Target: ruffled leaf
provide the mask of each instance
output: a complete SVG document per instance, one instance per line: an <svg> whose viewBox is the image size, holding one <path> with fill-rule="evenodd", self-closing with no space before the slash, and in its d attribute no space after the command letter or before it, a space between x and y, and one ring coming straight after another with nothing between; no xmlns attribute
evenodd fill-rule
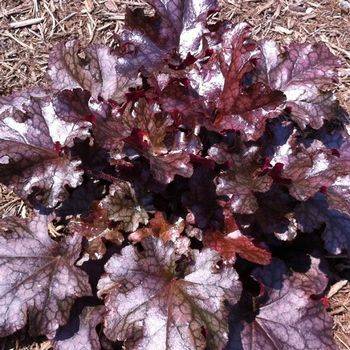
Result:
<svg viewBox="0 0 350 350"><path fill-rule="evenodd" d="M176 278L176 262L179 258L170 244L164 246L160 239L149 238L143 241L143 252L138 252L135 248L128 246L122 250L122 255L114 255L105 266L106 274L99 282L99 296L105 295L105 302L107 309L107 313L104 324L104 333L112 340L126 340L127 348L134 349L138 348L149 349L166 349L170 347L174 349L192 348L204 350L206 346L218 349L223 347L227 339L227 310L224 305L225 299L232 303L236 302L241 291L237 273L231 267L215 268L219 258L214 252L207 250L201 252L193 251L194 264L188 268L183 277Z"/></svg>
<svg viewBox="0 0 350 350"><path fill-rule="evenodd" d="M312 258L311 268L304 274L295 272L289 276L285 265L280 261L274 261L271 265L255 270L254 277L263 284L266 293L265 302L257 300L259 307L258 313L253 321L240 321L241 315L237 309L231 321L232 333L229 349L241 349L245 350L252 349L256 350L269 349L301 349L305 350L314 349L330 350L336 348L332 334L332 319L327 313L320 301L311 299L312 295L322 293L327 284L327 279L318 266L319 260Z"/></svg>
<svg viewBox="0 0 350 350"><path fill-rule="evenodd" d="M333 55L324 43L308 44L298 44L292 43L282 51L274 41L266 41L261 44L261 49L263 54L260 63L260 68L263 81L267 82L270 87L282 91L286 97L286 102L285 106L291 110L291 117L303 130L308 124L313 128L318 129L323 125L324 121L334 119L340 112L339 106L332 94L324 92L320 89L325 85L334 83L337 79L337 73L336 69L340 67L341 63L339 59Z"/></svg>
<svg viewBox="0 0 350 350"><path fill-rule="evenodd" d="M229 202L232 209L235 213L246 214L254 213L258 209L258 205L254 192L265 192L269 190L274 180L268 174L263 172L260 166L256 162L256 157L258 149L256 147L252 147L246 150L242 156L227 153L226 158L228 162L234 162L232 170L226 171L219 175L216 181L217 183L217 194L229 196ZM225 154L221 153L220 157L223 158ZM210 151L213 155L213 150Z"/></svg>
<svg viewBox="0 0 350 350"><path fill-rule="evenodd" d="M107 210L108 219L119 223L119 228L127 232L132 232L136 231L140 224L146 225L148 222L148 214L138 201L135 191L131 183L124 181L120 181L111 185L108 196L103 199L100 204L101 208Z"/></svg>
<svg viewBox="0 0 350 350"><path fill-rule="evenodd" d="M90 295L91 289L88 280L88 275L73 265L79 256L81 248L81 238L77 235L66 238L59 243L52 240L48 234L48 221L46 217L36 216L32 219L24 220L11 217L0 222L0 260L2 280L0 284L0 336L6 336L24 327L28 321L30 333L34 335L44 335L53 336L59 326L65 324L69 316L70 309L76 299L81 296Z"/></svg>
<svg viewBox="0 0 350 350"><path fill-rule="evenodd" d="M79 234L87 239L87 245L86 252L89 259L101 259L106 252L106 248L104 240L110 241L117 245L121 245L124 239L122 234L118 228L111 227L107 209L103 208L96 203L91 209L89 215L86 216L79 219L74 219L69 222L68 227L71 232Z"/></svg>
<svg viewBox="0 0 350 350"><path fill-rule="evenodd" d="M191 85L204 100L206 106L218 114L214 122L214 127L221 132L229 130L241 131L243 137L247 140L257 140L264 132L267 119L275 117L282 111L281 106L285 96L279 91L271 89L268 85L258 82L249 85L245 84L246 76L253 70L255 61L259 54L254 44L250 39L250 31L247 23L241 23L233 27L227 26L222 35L222 43L218 44L210 60L202 66L198 66L191 71L190 76Z"/></svg>
<svg viewBox="0 0 350 350"><path fill-rule="evenodd" d="M142 99L126 110L122 117L124 122L130 133L130 137L124 141L139 153L149 160L151 170L156 180L162 183L167 184L171 182L176 175L187 177L191 177L194 169L190 163L190 155L182 149L178 149L177 138L173 138L173 145L167 145L170 128L174 121L166 114L159 111L159 106L153 103L149 103L144 99Z"/></svg>
<svg viewBox="0 0 350 350"><path fill-rule="evenodd" d="M255 245L252 240L245 236L237 233L237 231L224 235L220 232L208 232L205 234L204 241L204 245L216 251L226 260L231 262L235 261L236 255L238 254L243 258L254 263L264 265L268 265L271 261L271 254L266 250Z"/></svg>
<svg viewBox="0 0 350 350"><path fill-rule="evenodd" d="M350 216L350 176L345 176L337 179L332 186L331 186L326 190L327 200L329 204L330 208L334 209L343 213Z"/></svg>
<svg viewBox="0 0 350 350"><path fill-rule="evenodd" d="M118 59L118 71L124 73L134 73L140 70L149 72L157 68L161 68L165 64L165 60L170 60L176 51L184 60L189 53L194 56L198 55L202 48L202 41L204 34L209 31L206 28L206 20L208 15L211 11L216 10L217 4L217 0L173 0L169 1L161 0L149 0L148 3L152 6L155 11L155 16L146 16L143 10L138 9L127 12L125 24L126 28L121 36L121 41L126 47L126 53Z"/></svg>
<svg viewBox="0 0 350 350"><path fill-rule="evenodd" d="M164 214L160 212L156 212L154 218L150 219L149 226L138 230L129 235L129 239L135 242L139 242L148 237L158 237L165 242L171 241L175 242L180 235L185 229L185 223L183 219L179 219L178 221L173 224L169 222L164 216Z"/></svg>
<svg viewBox="0 0 350 350"><path fill-rule="evenodd" d="M124 76L116 72L117 56L112 53L109 47L101 45L91 45L84 48L79 41L69 41L65 43L63 42L55 46L51 52L49 62L48 74L51 80L53 88L59 90L79 88L89 91L94 98L102 97L107 100L112 99L122 103L125 99L125 95L131 87L137 86L139 82L136 76Z"/></svg>
<svg viewBox="0 0 350 350"><path fill-rule="evenodd" d="M31 98L28 102L22 105L22 110L15 109L10 113L4 112L0 118L0 180L6 185L10 186L21 196L25 198L34 195L46 205L50 207L54 206L67 195L65 186L76 187L81 183L83 171L79 169L80 161L76 159L71 159L65 148L73 146L75 139L84 139L89 136L89 130L90 123L73 118L60 118L59 111L55 111L53 99L47 98L43 99Z"/></svg>
<svg viewBox="0 0 350 350"><path fill-rule="evenodd" d="M252 240L243 234L238 226L234 217L229 209L223 209L224 223L224 227L222 231L216 230L207 230L204 235L203 243L205 247L208 247L216 251L221 255L223 259L231 263L235 262L237 254L243 258L254 263L265 265L269 264L271 261L271 253L265 249L254 244Z"/></svg>
<svg viewBox="0 0 350 350"><path fill-rule="evenodd" d="M325 148L320 141L315 140L308 149L302 145L293 152L295 154L289 155L288 162L284 167L282 173L283 177L292 180L289 189L292 196L299 200L304 201L316 194L320 190L327 188L332 185L339 176L345 175L348 171L348 165L344 162L331 150Z"/></svg>
<svg viewBox="0 0 350 350"><path fill-rule="evenodd" d="M83 311L79 318L79 328L78 332L71 337L67 339L61 340L55 340L53 343L53 349L56 350L100 350L101 346L99 336L96 331L96 326L101 323L103 317L104 311L104 306L98 306L96 307L86 307Z"/></svg>
<svg viewBox="0 0 350 350"><path fill-rule="evenodd" d="M295 209L295 213L299 229L304 232L308 232L310 233L317 229L321 229L324 224L323 236L326 248L330 253L339 254L344 250L350 251L350 217L336 210L329 208L328 204L323 194L318 193L316 196L301 204Z"/></svg>

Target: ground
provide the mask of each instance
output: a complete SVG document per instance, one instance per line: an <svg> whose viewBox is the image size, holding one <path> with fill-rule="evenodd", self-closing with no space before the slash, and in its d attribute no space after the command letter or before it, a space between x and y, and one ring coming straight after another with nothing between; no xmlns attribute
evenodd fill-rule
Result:
<svg viewBox="0 0 350 350"><path fill-rule="evenodd" d="M123 26L124 11L126 6L145 6L143 0L0 0L0 95L4 95L23 87L34 85L44 79L49 51L53 45L61 40L77 38L86 43L99 42L112 46L114 42L114 36ZM340 81L337 87L337 95L343 107L350 111L350 1L342 0L270 0L266 1L252 0L222 0L222 11L218 16L237 22L244 20L253 26L253 35L258 38L274 38L283 43L294 41L324 41L334 53L341 57L344 63L340 73ZM329 290L330 304L330 312L334 317L334 335L340 349L350 349L350 283L345 280L350 274L350 263L342 257L335 259L330 257L339 281ZM27 210L23 202L0 185L0 216L10 213L25 216ZM46 341L23 346L23 339L19 336L0 342L0 350L20 349L50 350L50 343Z"/></svg>

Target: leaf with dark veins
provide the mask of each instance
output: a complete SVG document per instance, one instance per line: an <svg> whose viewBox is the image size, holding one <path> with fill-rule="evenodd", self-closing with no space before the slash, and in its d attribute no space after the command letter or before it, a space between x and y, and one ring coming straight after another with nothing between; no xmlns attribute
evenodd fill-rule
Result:
<svg viewBox="0 0 350 350"><path fill-rule="evenodd" d="M160 111L160 106L155 103L149 103L146 99L142 98L134 104L130 104L123 114L121 118L125 128L129 130L129 134L131 135L133 131L138 130L142 133L142 138L141 143L144 143L140 148L147 150L145 153L149 153L155 156L161 154L167 153L167 149L164 142L168 131L172 125L173 121L170 116Z"/></svg>
<svg viewBox="0 0 350 350"><path fill-rule="evenodd" d="M30 334L35 335L44 335L53 336L57 328L65 323L69 316L70 309L76 298L91 294L91 289L88 280L88 275L73 265L79 256L81 248L81 238L77 235L66 238L60 242L53 241L48 234L48 218L41 216L36 216L32 219L24 220L12 217L7 218L0 222L0 274L2 278L0 284L0 336L6 336L24 327L28 321Z"/></svg>
<svg viewBox="0 0 350 350"><path fill-rule="evenodd" d="M31 105L31 98L45 98L48 94L48 90L41 88L32 88L27 90L17 91L8 96L0 96L0 116L4 111L11 112L17 109L24 112L24 105Z"/></svg>
<svg viewBox="0 0 350 350"><path fill-rule="evenodd" d="M249 86L244 85L245 76L253 70L255 61L259 53L255 44L250 40L250 29L246 23L240 23L235 26L227 26L222 36L222 43L214 48L214 53L207 63L194 67L190 74L190 81L192 86L203 99L206 106L213 110L217 109L217 115L214 122L214 126L218 131L223 132L230 130L241 131L244 139L248 141L258 139L264 132L267 119L275 117L282 111L281 107L285 96L279 91L272 89L266 84L259 82L254 83Z"/></svg>
<svg viewBox="0 0 350 350"><path fill-rule="evenodd" d="M278 91L274 91L268 87L260 83L256 83L242 92L237 92L237 95L225 96L225 89L221 98L223 102L223 110L215 120L214 125L221 131L233 130L242 132L243 138L248 141L260 139L265 130L266 121L270 118L276 117L280 114L282 109L278 107L282 104L284 97L282 93ZM231 95L233 93L229 84L227 89Z"/></svg>
<svg viewBox="0 0 350 350"><path fill-rule="evenodd" d="M149 104L144 100L140 100L133 112L136 115L132 121L132 126L141 130L143 140L146 144L143 151L141 151L142 155L149 159L151 170L156 180L162 183L167 184L174 180L175 175L186 177L191 177L193 172L192 166L190 163L190 155L182 149L178 149L169 147L165 144L165 140L168 130L172 126L173 121L167 114L158 112L156 108L160 108L155 104ZM175 139L174 141L175 146L176 146Z"/></svg>
<svg viewBox="0 0 350 350"><path fill-rule="evenodd" d="M185 230L185 224L184 220L180 218L180 219L173 224L168 221L164 216L163 212L156 212L154 218L151 219L148 226L144 228L138 230L129 235L129 240L135 242L139 242L143 240L148 237L159 237L165 242L171 241L175 242L179 238L181 233Z"/></svg>
<svg viewBox="0 0 350 350"><path fill-rule="evenodd" d="M236 258L236 255L240 255L242 258L255 263L263 265L268 265L271 261L271 253L264 249L254 244L251 239L243 235L238 230L225 235L220 232L214 231L210 232L206 232L204 236L204 245L218 252L225 260L230 262L234 262Z"/></svg>
<svg viewBox="0 0 350 350"><path fill-rule="evenodd" d="M325 148L321 142L316 140L307 148L301 144L289 157L287 161L288 163L284 165L282 172L282 177L292 180L289 188L290 194L297 199L301 201L304 201L316 194L320 189L330 187L338 177L346 174L349 170L349 165L344 162L330 150Z"/></svg>
<svg viewBox="0 0 350 350"><path fill-rule="evenodd" d="M208 113L204 107L202 101L200 101L200 97L196 91L186 84L185 84L180 80L172 79L164 88L160 88L157 84L153 93L160 99L162 110L170 113L176 121L176 124L181 124L185 125L189 128L194 129L200 125L205 124L206 119L209 119Z"/></svg>
<svg viewBox="0 0 350 350"><path fill-rule="evenodd" d="M150 164L151 168L156 180L162 183L167 184L173 181L174 177L177 175L188 178L192 176L193 172L193 168L190 162L190 156L186 152L180 151L175 150L163 155L155 156L150 156Z"/></svg>
<svg viewBox="0 0 350 350"><path fill-rule="evenodd" d="M286 107L290 108L291 112L291 118L303 129L308 125L315 129L319 129L323 124L324 120L330 120L336 117L339 112L339 106L332 94L321 91L322 86L334 83L337 79L337 73L336 69L340 67L341 63L339 59L333 55L324 43L308 44L291 44L282 51L274 41L265 41L261 43L262 57L260 61L260 72L262 80L268 83L270 87L282 91L286 97Z"/></svg>
<svg viewBox="0 0 350 350"><path fill-rule="evenodd" d="M220 257L211 250L193 251L194 264L188 268L183 278L176 278L176 262L179 258L171 244L164 245L160 239L149 238L142 242L144 250L140 252L130 246L124 248L121 255L114 255L105 266L106 274L98 283L99 296L104 296L107 312L104 323L104 333L112 340L126 340L126 346L130 349L151 349L164 350L170 348L176 350L188 349L223 348L227 340L227 311L224 305L224 300L234 303L239 299L241 288L237 274L232 267L224 267L217 269L216 265Z"/></svg>
<svg viewBox="0 0 350 350"><path fill-rule="evenodd" d="M141 70L149 72L162 67L167 59L171 59L172 55L176 52L184 59L190 54L194 56L198 55L202 49L202 41L204 34L208 31L205 24L208 14L217 8L217 0L173 0L169 1L161 0L148 0L148 3L155 9L155 16L146 16L143 10L137 9L133 11L128 11L126 15L125 24L126 28L121 35L121 42L126 46L127 52L118 59L118 71L124 74L133 73L137 72Z"/></svg>
<svg viewBox="0 0 350 350"><path fill-rule="evenodd" d="M134 189L130 183L126 181L119 181L112 184L110 188L109 193L100 203L101 207L107 210L109 220L110 220L120 223L119 228L128 232L134 232L138 228L140 224L146 225L148 222L148 215L144 208L139 203Z"/></svg>
<svg viewBox="0 0 350 350"><path fill-rule="evenodd" d="M267 173L263 173L255 159L258 149L257 147L253 146L245 151L245 153L241 156L232 154L230 161L235 160L235 163L231 169L220 174L216 180L218 195L228 195L230 199L229 202L232 209L235 213L246 214L254 213L258 208L258 204L254 192L265 192L269 190L272 185L273 180ZM211 152L213 155L213 150Z"/></svg>
<svg viewBox="0 0 350 350"><path fill-rule="evenodd" d="M110 220L108 216L108 211L106 208L102 208L99 204L95 203L90 210L89 214L78 219L73 219L69 222L68 227L71 232L79 234L87 239L87 249L86 247L87 258L95 260L103 257L106 252L106 248L104 240L107 240L117 245L121 245L124 239L122 234L118 228L110 228Z"/></svg>
<svg viewBox="0 0 350 350"><path fill-rule="evenodd" d="M190 155L182 149L177 149L178 143L178 139L174 138L172 146L166 144L166 138L172 126L173 122L169 115L160 111L159 106L155 103L150 103L145 99L140 99L134 104L129 104L121 116L119 123L125 134L131 135L124 140L126 145L130 147L149 160L151 170L156 180L162 183L167 184L171 182L176 175L187 177L191 177L193 172L192 166L190 163Z"/></svg>
<svg viewBox="0 0 350 350"><path fill-rule="evenodd" d="M60 43L54 47L50 54L49 63L48 74L51 80L53 88L59 90L79 88L89 91L94 98L102 97L107 100L112 99L118 102L123 102L126 100L125 95L129 90L129 88L137 86L140 82L136 76L124 76L116 72L117 56L113 54L108 46L98 45L90 45L84 49L79 41L69 41Z"/></svg>
<svg viewBox="0 0 350 350"><path fill-rule="evenodd" d="M350 216L350 176L345 176L339 178L334 182L332 186L328 187L326 191L327 200L329 204L329 207Z"/></svg>
<svg viewBox="0 0 350 350"><path fill-rule="evenodd" d="M24 199L38 192L40 196L35 196L48 207L53 207L66 196L67 192L65 188L67 186L74 188L81 183L83 171L79 169L80 161L76 159L70 159L69 155L62 151L63 147L72 147L75 139L84 139L88 137L90 123L84 121L74 120L69 121L62 119L56 114L52 101L48 98L43 99L31 98L30 104L22 106L23 111L15 110L11 113L4 112L0 119L0 181L9 186Z"/></svg>
<svg viewBox="0 0 350 350"><path fill-rule="evenodd" d="M53 350L72 350L70 349L79 350L101 350L101 346L100 342L99 337L96 330L96 326L101 323L104 313L104 306L98 306L96 307L86 307L80 316L79 328L78 332L71 337L67 339L63 340L54 340L53 345Z"/></svg>
<svg viewBox="0 0 350 350"><path fill-rule="evenodd" d="M253 276L263 285L266 296L267 302L257 299L256 303L259 307L258 313L253 321L240 321L241 315L237 309L231 320L231 338L227 349L258 350L292 350L296 349L305 350L332 350L336 348L332 333L332 320L319 300L313 300L310 296L322 293L327 285L327 278L320 268L318 259L311 257L311 268L305 273L299 273L295 272L289 275L285 265L280 261L276 260L269 266L258 268L253 272Z"/></svg>
<svg viewBox="0 0 350 350"><path fill-rule="evenodd" d="M333 254L339 254L344 250L350 251L350 216L336 210L330 208L324 195L319 193L312 198L305 202L300 203L295 210L295 215L299 229L304 232L312 233L315 229L321 229L324 224L324 229L322 235L325 242L325 246L328 251Z"/></svg>
<svg viewBox="0 0 350 350"><path fill-rule="evenodd" d="M92 112L89 106L89 102L91 95L89 91L83 90L79 88L76 88L71 90L64 90L59 92L54 96L53 100L53 104L55 112L59 115L61 119L68 122L75 121L89 121L90 116L91 118Z"/></svg>

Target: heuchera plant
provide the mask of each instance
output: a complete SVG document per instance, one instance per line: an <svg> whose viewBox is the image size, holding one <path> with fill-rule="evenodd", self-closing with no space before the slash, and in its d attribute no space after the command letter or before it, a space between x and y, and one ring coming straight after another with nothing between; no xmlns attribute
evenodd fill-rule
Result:
<svg viewBox="0 0 350 350"><path fill-rule="evenodd" d="M248 24L208 23L208 18L217 8L216 0L148 0L154 12L148 16L141 9L127 10L124 30L115 49L100 45L83 46L77 41L62 42L51 51L47 84L0 98L0 181L13 190L33 208L28 219L9 217L0 221L0 336L5 337L25 327L31 336L45 335L52 340L54 349L94 350L115 348L124 344L126 349L162 350L199 349L259 350L280 349L323 350L336 348L332 335L332 323L321 300L328 283L328 270L323 254L337 254L350 251L350 139L347 131L348 119L331 92L340 62L324 44L292 44L282 47L270 40L252 41ZM49 236L51 225L64 225L61 238Z"/></svg>

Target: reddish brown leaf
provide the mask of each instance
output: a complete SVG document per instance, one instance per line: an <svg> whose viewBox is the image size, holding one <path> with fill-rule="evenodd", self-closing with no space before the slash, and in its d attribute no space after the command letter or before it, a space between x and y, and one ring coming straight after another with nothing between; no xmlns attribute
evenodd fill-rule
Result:
<svg viewBox="0 0 350 350"><path fill-rule="evenodd" d="M224 236L221 232L215 231L205 233L204 238L204 245L216 251L226 260L231 262L235 260L237 254L243 258L254 263L264 265L268 265L271 261L271 253L266 250L255 245L252 240L245 236L241 235L237 236L237 231Z"/></svg>
<svg viewBox="0 0 350 350"><path fill-rule="evenodd" d="M159 212L156 212L154 218L149 221L149 226L138 230L133 233L129 235L129 239L135 242L139 242L148 237L152 236L161 238L165 242L171 241L175 241L180 235L183 231L185 227L185 223L183 219L179 219L176 223L172 224L168 222L163 213Z"/></svg>
<svg viewBox="0 0 350 350"><path fill-rule="evenodd" d="M116 228L110 228L110 222L107 209L103 208L96 203L93 207L92 207L88 216L78 219L70 221L68 227L70 231L86 237L88 244L87 248L85 249L89 259L101 259L106 251L106 247L104 243L104 239L110 241L117 245L121 245L124 239L122 233Z"/></svg>

